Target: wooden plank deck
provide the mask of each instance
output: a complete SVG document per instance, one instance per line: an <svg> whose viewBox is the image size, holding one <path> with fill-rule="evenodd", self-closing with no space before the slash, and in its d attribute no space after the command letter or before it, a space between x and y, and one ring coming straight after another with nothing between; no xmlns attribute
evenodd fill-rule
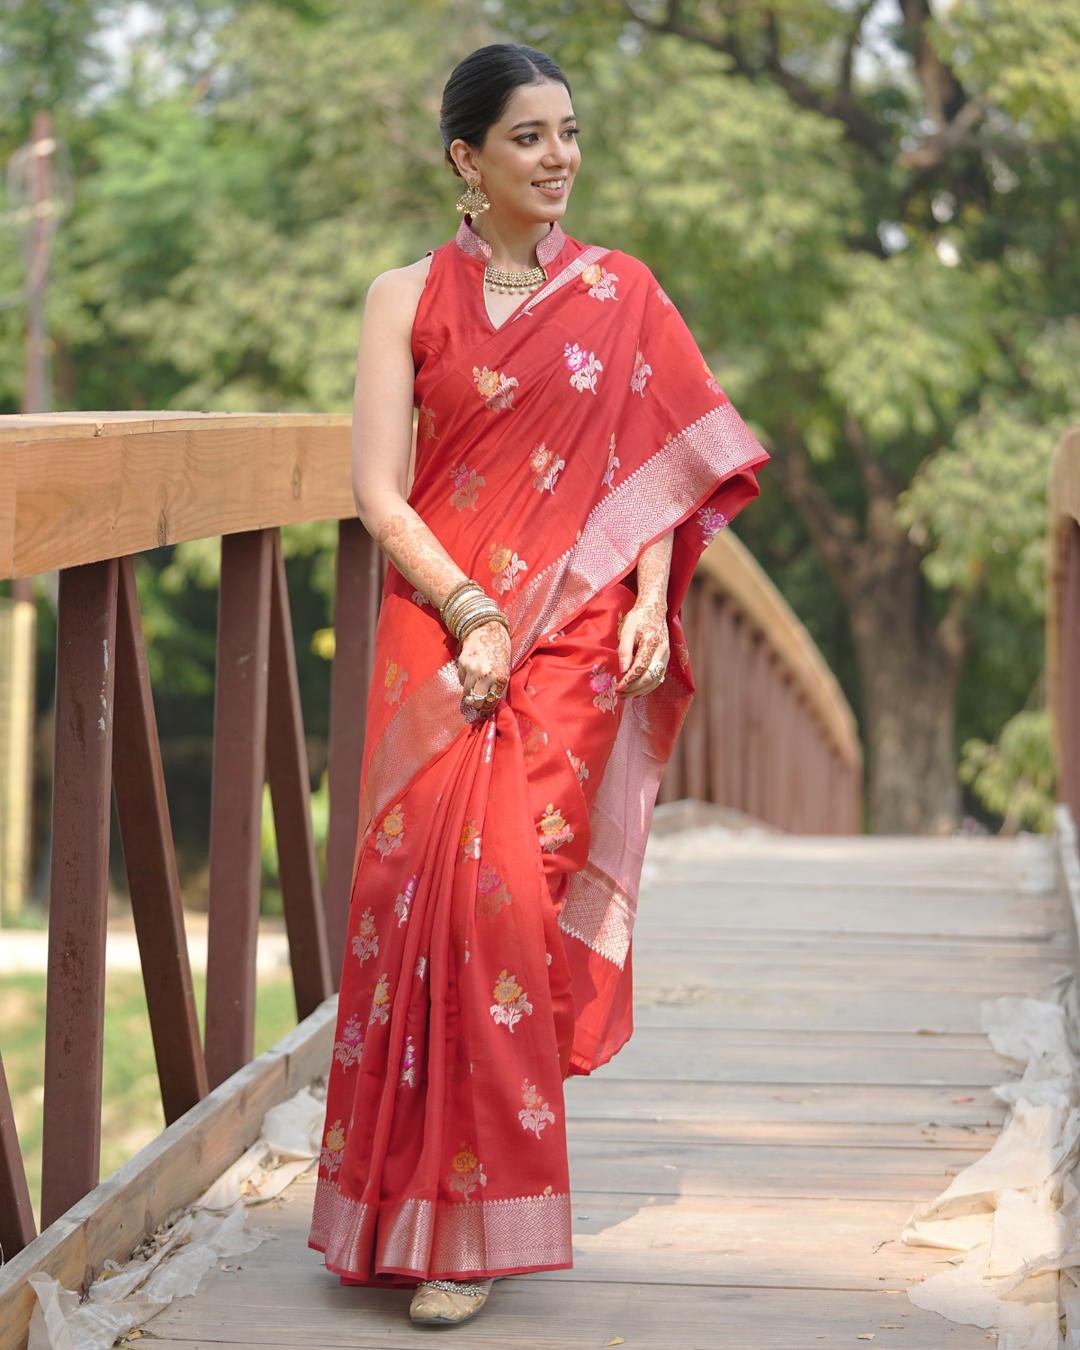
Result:
<svg viewBox="0 0 1080 1350"><path fill-rule="evenodd" d="M834 1350L871 1344L938 1350L984 1350L993 1342L982 1329L957 1326L909 1304L907 1283L937 1271L946 1253L904 1249L900 1231L916 1200L929 1199L991 1143L1004 1115L989 1091L1016 1068L994 1054L979 1028L979 1000L1009 993L1037 995L1069 967L1070 948L1049 845L1035 840L727 839L688 834L653 842L635 945L637 1031L629 1046L605 1071L567 1084L576 1269L501 1282L477 1320L459 1328L412 1328L405 1295L342 1288L305 1246L313 1187L307 1178L293 1184L283 1204L252 1215L278 1239L206 1276L197 1296L181 1301L147 1326L144 1334L197 1350L244 1350L257 1346L411 1350L446 1335L458 1350L591 1350L621 1335L628 1350Z"/></svg>

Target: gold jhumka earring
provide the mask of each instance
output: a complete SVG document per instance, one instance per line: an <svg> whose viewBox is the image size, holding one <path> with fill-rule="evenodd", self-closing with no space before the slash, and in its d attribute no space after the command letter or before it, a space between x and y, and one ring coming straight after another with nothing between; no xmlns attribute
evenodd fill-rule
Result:
<svg viewBox="0 0 1080 1350"><path fill-rule="evenodd" d="M461 213L476 217L489 209L491 204L488 198L479 185L479 179L468 179L466 189L457 203L457 210Z"/></svg>

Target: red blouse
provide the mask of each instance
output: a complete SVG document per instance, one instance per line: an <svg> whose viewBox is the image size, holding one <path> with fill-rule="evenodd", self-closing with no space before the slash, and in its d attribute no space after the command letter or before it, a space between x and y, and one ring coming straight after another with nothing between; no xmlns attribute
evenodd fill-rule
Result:
<svg viewBox="0 0 1080 1350"><path fill-rule="evenodd" d="M427 281L418 306L412 332L412 347L415 369L414 406L419 407L431 389L455 366L496 331L486 308L484 297L484 271L491 259L491 247L463 220L455 238L433 251ZM558 258L560 269L571 263L587 246L565 235L557 222L536 247L538 262L547 269ZM523 296L522 305L531 297Z"/></svg>

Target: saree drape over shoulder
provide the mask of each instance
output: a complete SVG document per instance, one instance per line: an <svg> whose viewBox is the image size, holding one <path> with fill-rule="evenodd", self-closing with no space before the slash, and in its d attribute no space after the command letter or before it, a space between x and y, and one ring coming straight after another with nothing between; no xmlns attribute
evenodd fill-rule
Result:
<svg viewBox="0 0 1080 1350"><path fill-rule="evenodd" d="M536 250L551 279L496 330L482 298L487 245L464 223L458 237L435 252L413 330L419 424L412 505L462 569L500 602L511 625L512 675L504 697L486 720L463 703L454 644L435 609L391 566L387 573L367 719L358 851L311 1243L345 1281L412 1284L423 1278L467 1279L572 1265L562 1082L567 1073L588 1073L615 1055L632 1031L630 947L639 878L655 795L694 688L678 615L697 557L711 538L758 492L753 470L768 458L717 385L682 320L647 269L630 256L570 241L556 225ZM616 695L620 623L634 601L634 568L643 549L674 529L668 617L673 657L665 683L644 697L622 702Z"/></svg>

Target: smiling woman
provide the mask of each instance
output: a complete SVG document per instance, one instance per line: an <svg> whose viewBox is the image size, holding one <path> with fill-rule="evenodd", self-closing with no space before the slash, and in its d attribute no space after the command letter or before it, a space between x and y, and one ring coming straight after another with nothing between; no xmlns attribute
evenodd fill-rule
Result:
<svg viewBox="0 0 1080 1350"><path fill-rule="evenodd" d="M462 1322L483 1307L493 1277L572 1265L562 1079L603 1065L631 1035L630 939L643 854L657 788L694 689L678 614L698 555L757 491L754 471L767 457L715 382L676 310L646 268L629 256L567 238L560 226L581 160L569 84L550 58L530 48L500 44L473 52L449 77L439 123L449 164L465 183L458 236L415 264L377 278L369 292L360 339L353 427L353 481L358 515L389 557L366 728L357 861L311 1243L345 1282L415 1288L410 1313L416 1322ZM414 410L419 412L414 482L408 485Z"/></svg>

